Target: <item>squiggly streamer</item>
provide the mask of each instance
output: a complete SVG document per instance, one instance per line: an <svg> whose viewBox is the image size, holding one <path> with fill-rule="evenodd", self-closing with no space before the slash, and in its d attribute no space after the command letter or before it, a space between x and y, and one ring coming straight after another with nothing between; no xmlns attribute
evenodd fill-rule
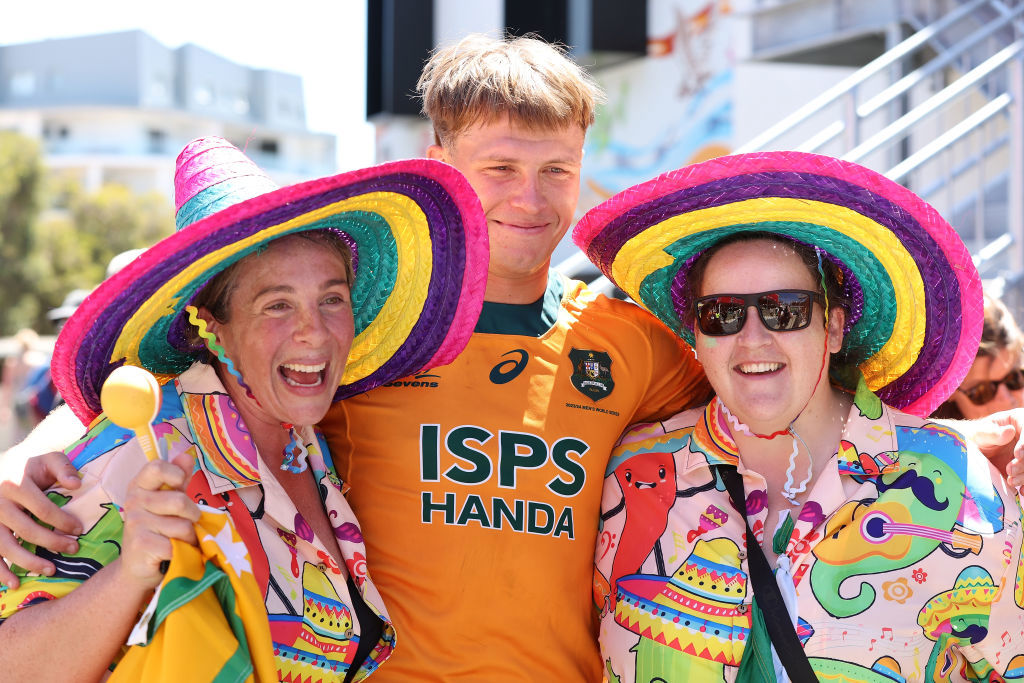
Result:
<svg viewBox="0 0 1024 683"><path fill-rule="evenodd" d="M794 436L793 449L789 457L789 464L786 472L787 480L783 488L782 495L794 506L799 505L795 499L798 494L806 490L806 486L810 480L812 473L811 469L810 452L806 444L796 431L793 429L791 424L788 431ZM798 488L793 488L794 481L793 474L796 464L796 458L798 454L798 446L797 441L803 444L809 455L809 460L805 478L798 486Z"/></svg>
<svg viewBox="0 0 1024 683"><path fill-rule="evenodd" d="M218 343L214 334L208 331L206 321L198 317L198 310L194 305L189 305L184 308L188 315L188 319L198 329L198 334L203 340L209 350L218 358L228 371L229 373L233 375L251 398L255 398L250 389L246 384L232 362L227 356L224 348Z"/></svg>
<svg viewBox="0 0 1024 683"><path fill-rule="evenodd" d="M795 469L795 460L799 451L797 440L803 443L802 439L793 429L791 424L785 431L775 433L768 437L755 434L730 411L726 405L722 404L722 409L730 425L737 431L748 436L755 436L763 438L770 438L787 433L794 437L793 449L789 457L789 463L786 474L787 478L782 494L793 505L798 505L794 497L804 491L811 477L811 469L809 464L806 476L802 482L794 489L793 473ZM805 450L808 447L804 443Z"/></svg>
<svg viewBox="0 0 1024 683"><path fill-rule="evenodd" d="M756 436L749 428L748 426L738 420L723 402L721 406L726 417L731 426L737 431L748 436Z"/></svg>
<svg viewBox="0 0 1024 683"><path fill-rule="evenodd" d="M815 245L814 250L817 260L817 267L819 275L819 283L822 289L826 299L826 304L824 307L825 325L827 331L827 327L829 314L829 305L828 300L829 294L825 278L824 269L821 250Z"/></svg>
<svg viewBox="0 0 1024 683"><path fill-rule="evenodd" d="M302 440L292 425L282 424L288 429L291 440L284 450L284 459L279 469L297 474L304 472L307 468L307 458L308 452Z"/></svg>

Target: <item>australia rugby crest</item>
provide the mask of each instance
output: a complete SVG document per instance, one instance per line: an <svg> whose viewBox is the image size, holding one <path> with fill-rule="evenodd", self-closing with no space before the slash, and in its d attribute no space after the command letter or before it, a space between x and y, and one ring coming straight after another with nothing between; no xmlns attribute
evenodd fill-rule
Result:
<svg viewBox="0 0 1024 683"><path fill-rule="evenodd" d="M612 392L614 385L611 373L612 360L607 353L598 351L578 349L570 350L569 356L573 369L571 380L574 387L583 394L595 401L605 398Z"/></svg>

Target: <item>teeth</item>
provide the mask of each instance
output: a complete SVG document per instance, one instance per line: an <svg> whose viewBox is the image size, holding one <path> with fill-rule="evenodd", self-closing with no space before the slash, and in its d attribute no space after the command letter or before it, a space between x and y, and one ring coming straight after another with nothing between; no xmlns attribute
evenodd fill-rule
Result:
<svg viewBox="0 0 1024 683"><path fill-rule="evenodd" d="M754 374L772 372L781 368L783 364L772 362L761 362L757 363L751 363L741 364L738 368L743 374Z"/></svg>
<svg viewBox="0 0 1024 683"><path fill-rule="evenodd" d="M326 367L326 362L315 365L307 365L288 363L282 365L282 367L288 369L300 372L313 373L323 371Z"/></svg>

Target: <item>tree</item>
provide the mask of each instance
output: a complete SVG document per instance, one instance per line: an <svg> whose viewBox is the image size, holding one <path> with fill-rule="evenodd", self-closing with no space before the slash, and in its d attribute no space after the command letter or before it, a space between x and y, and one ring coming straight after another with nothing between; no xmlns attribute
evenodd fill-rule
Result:
<svg viewBox="0 0 1024 683"><path fill-rule="evenodd" d="M35 245L34 226L41 207L41 186L43 167L39 145L34 141L12 131L0 131L0 292L4 298L0 309L0 334L10 334L33 321L38 313L36 302L31 294L33 288L27 270L27 260Z"/></svg>
<svg viewBox="0 0 1024 683"><path fill-rule="evenodd" d="M10 335L23 327L30 327L43 334L55 331L45 313L59 305L71 289L92 289L103 279L107 265L112 257L125 250L149 246L171 233L174 228L173 208L163 196L155 192L139 195L120 185L109 184L92 194L85 193L76 181L58 181L46 172L39 143L17 133L0 131L0 295L0 336Z"/></svg>
<svg viewBox="0 0 1024 683"><path fill-rule="evenodd" d="M102 282L108 262L117 254L130 249L150 246L172 232L174 225L173 209L163 196L155 192L138 195L122 185L108 184L92 195L73 188L69 195L67 212L54 214L37 223L37 243L27 268L38 283L34 291L43 311L59 305L65 295L73 289L90 289ZM37 325L47 324L37 318Z"/></svg>

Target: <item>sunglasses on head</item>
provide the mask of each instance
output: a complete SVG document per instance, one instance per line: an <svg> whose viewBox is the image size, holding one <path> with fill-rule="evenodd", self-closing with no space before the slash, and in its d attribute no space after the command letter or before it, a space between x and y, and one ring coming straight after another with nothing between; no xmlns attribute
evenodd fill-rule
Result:
<svg viewBox="0 0 1024 683"><path fill-rule="evenodd" d="M1004 385L1010 390L1020 390L1024 385L1024 371L1016 367L999 380L984 381L967 390L959 389L974 405L983 405L994 399L997 393L1000 384Z"/></svg>
<svg viewBox="0 0 1024 683"><path fill-rule="evenodd" d="M694 304L696 325L703 334L710 336L724 336L738 333L746 323L747 311L750 306L756 306L760 319L766 328L773 331L797 331L810 325L814 300L825 306L826 300L822 294L806 290L775 290L765 292L746 294L716 294L698 298Z"/></svg>

